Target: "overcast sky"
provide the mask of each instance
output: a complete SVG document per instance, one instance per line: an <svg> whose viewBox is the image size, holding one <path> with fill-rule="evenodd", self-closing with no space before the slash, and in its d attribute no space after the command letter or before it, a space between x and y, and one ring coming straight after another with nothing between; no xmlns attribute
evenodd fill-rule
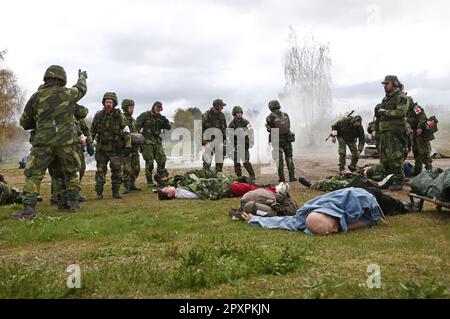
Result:
<svg viewBox="0 0 450 319"><path fill-rule="evenodd" d="M170 116L177 107L197 106L203 110L207 109L214 98L222 98L229 106L238 105L251 108L266 108L267 101L276 97L284 85L282 59L290 24L297 30L300 40L312 35L320 41L330 43L333 66L333 103L336 108L371 108L384 96L380 82L385 74L397 74L409 93L421 104L450 104L450 1L368 1L344 0L338 1L262 0L240 1L123 1L117 0L37 1L3 0L0 33L0 49L8 49L6 65L14 71L28 98L40 84L46 68L52 64L61 64L68 73L68 84L75 83L78 67L88 71L88 94L81 102L90 108L91 114L100 109L102 96L105 91L116 91L120 99L131 98L137 102L137 114L159 99L166 106L165 111Z"/></svg>

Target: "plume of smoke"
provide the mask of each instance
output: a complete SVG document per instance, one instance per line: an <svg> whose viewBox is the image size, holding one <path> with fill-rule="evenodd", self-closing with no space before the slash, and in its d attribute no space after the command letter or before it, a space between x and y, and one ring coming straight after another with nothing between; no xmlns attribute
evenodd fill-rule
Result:
<svg viewBox="0 0 450 319"><path fill-rule="evenodd" d="M298 137L296 145L320 146L326 136L325 132L329 131L332 120L332 92L331 61L329 44L317 42L313 36L304 39L300 45L296 31L290 26L287 42L287 47L283 54L283 62L285 81L284 91L280 93L280 99L291 118L291 122L296 124L292 128Z"/></svg>

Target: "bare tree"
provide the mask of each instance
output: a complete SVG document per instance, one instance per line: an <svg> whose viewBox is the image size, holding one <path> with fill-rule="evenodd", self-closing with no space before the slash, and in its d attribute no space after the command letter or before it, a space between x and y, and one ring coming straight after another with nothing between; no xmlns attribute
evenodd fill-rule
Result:
<svg viewBox="0 0 450 319"><path fill-rule="evenodd" d="M10 134L7 133L17 130L17 117L21 112L23 107L24 101L23 93L17 82L16 76L11 70L1 67L0 70L0 160L2 160L5 152L7 141L9 141ZM4 61L7 51L5 50L0 51L0 62Z"/></svg>
<svg viewBox="0 0 450 319"><path fill-rule="evenodd" d="M283 55L284 76L286 81L284 91L281 96L285 101L294 111L294 116L299 117L295 120L303 124L308 140L309 144L316 144L320 138L316 133L323 132L322 127L329 121L332 101L332 97L331 88L332 84L331 73L331 61L329 44L318 43L313 37L306 39L300 46L296 32L291 26L288 37L288 46Z"/></svg>

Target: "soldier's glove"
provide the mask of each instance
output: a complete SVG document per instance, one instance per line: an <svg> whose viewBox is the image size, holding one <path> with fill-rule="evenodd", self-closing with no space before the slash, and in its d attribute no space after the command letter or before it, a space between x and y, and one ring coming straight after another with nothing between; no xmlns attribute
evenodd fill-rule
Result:
<svg viewBox="0 0 450 319"><path fill-rule="evenodd" d="M132 150L130 149L132 148L125 148L122 153L122 156L125 157L129 156L130 155Z"/></svg>
<svg viewBox="0 0 450 319"><path fill-rule="evenodd" d="M81 71L81 69L79 69L78 74L79 79L80 77L84 77L86 79L88 78L87 73L87 71Z"/></svg>
<svg viewBox="0 0 450 319"><path fill-rule="evenodd" d="M164 128L168 128L170 124L169 120L164 116L161 116L160 120L162 124L162 125Z"/></svg>
<svg viewBox="0 0 450 319"><path fill-rule="evenodd" d="M94 147L90 145L88 145L87 149L87 153L91 156L93 156L95 153Z"/></svg>

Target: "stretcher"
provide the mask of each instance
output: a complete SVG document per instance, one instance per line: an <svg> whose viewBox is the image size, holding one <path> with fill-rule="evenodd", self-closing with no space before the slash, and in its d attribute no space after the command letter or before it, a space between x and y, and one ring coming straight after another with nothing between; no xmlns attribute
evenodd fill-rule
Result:
<svg viewBox="0 0 450 319"><path fill-rule="evenodd" d="M410 200L413 204L415 203L414 198L419 199L419 203L417 206L418 210L421 211L423 207L424 201L429 202L435 204L438 211L441 212L443 207L449 209L450 209L450 202L441 201L436 198L432 198L418 195L413 193L409 193Z"/></svg>

